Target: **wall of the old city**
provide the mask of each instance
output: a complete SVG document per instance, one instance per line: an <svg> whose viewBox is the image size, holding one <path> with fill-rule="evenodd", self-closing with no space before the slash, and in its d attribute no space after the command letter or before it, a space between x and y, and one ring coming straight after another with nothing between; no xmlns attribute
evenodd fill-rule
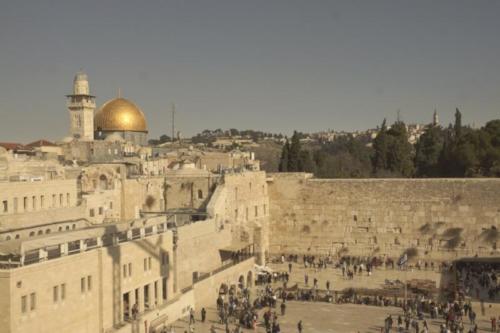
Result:
<svg viewBox="0 0 500 333"><path fill-rule="evenodd" d="M410 247L417 247L420 255L427 258L442 259L465 256L498 254L493 242L487 240L488 229L500 226L500 179L340 179L332 180L312 179L311 174L270 174L269 188L271 220L270 225L270 251L275 254L284 253L301 253L334 254L344 246L343 253L361 255L386 254L397 257Z"/></svg>

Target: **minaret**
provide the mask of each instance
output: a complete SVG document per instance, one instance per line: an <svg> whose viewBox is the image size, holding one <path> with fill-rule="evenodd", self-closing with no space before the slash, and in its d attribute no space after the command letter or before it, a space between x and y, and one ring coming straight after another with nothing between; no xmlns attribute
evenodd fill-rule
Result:
<svg viewBox="0 0 500 333"><path fill-rule="evenodd" d="M439 123L439 118L437 112L437 110L434 110L433 119L433 123L431 123L435 126L437 126Z"/></svg>
<svg viewBox="0 0 500 333"><path fill-rule="evenodd" d="M68 98L67 107L70 114L70 134L73 138L85 141L89 141L94 140L94 120L95 100L95 96L90 95L88 79L87 75L84 72L80 71L75 76L73 84L73 94L65 96Z"/></svg>

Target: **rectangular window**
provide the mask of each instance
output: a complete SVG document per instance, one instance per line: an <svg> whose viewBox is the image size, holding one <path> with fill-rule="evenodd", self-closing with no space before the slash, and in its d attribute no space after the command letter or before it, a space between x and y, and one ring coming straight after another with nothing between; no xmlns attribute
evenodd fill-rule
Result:
<svg viewBox="0 0 500 333"><path fill-rule="evenodd" d="M69 208L70 205L70 193L67 193L66 196L66 203Z"/></svg>
<svg viewBox="0 0 500 333"><path fill-rule="evenodd" d="M87 291L91 291L92 289L92 277L90 274L87 278Z"/></svg>
<svg viewBox="0 0 500 333"><path fill-rule="evenodd" d="M64 206L64 198L63 194L60 194L59 197L59 204L61 207Z"/></svg>
<svg viewBox="0 0 500 333"><path fill-rule="evenodd" d="M263 211L265 216L267 213L267 207L264 203L263 207Z"/></svg>
<svg viewBox="0 0 500 333"><path fill-rule="evenodd" d="M23 207L24 211L27 211L28 207L28 197L24 197L23 200Z"/></svg>
<svg viewBox="0 0 500 333"><path fill-rule="evenodd" d="M26 313L27 311L27 296L22 296L21 299L21 311L22 313Z"/></svg>
<svg viewBox="0 0 500 333"><path fill-rule="evenodd" d="M59 298L59 288L58 286L54 286L53 289L53 301L54 303L58 302Z"/></svg>
<svg viewBox="0 0 500 333"><path fill-rule="evenodd" d="M99 215L102 215L103 213L103 207L99 207Z"/></svg>
<svg viewBox="0 0 500 333"><path fill-rule="evenodd" d="M54 193L52 196L52 207L56 207L56 196Z"/></svg>
<svg viewBox="0 0 500 333"><path fill-rule="evenodd" d="M147 271L147 258L144 258L144 271Z"/></svg>
<svg viewBox="0 0 500 333"><path fill-rule="evenodd" d="M35 211L36 209L36 196L32 196L32 210Z"/></svg>
<svg viewBox="0 0 500 333"><path fill-rule="evenodd" d="M45 199L44 195L41 195L40 198L40 206L42 210L45 206Z"/></svg>
<svg viewBox="0 0 500 333"><path fill-rule="evenodd" d="M131 276L132 274L132 265L130 262L128 265L128 275Z"/></svg>
<svg viewBox="0 0 500 333"><path fill-rule="evenodd" d="M6 213L8 212L8 202L9 201L6 200L2 201L2 204L3 212Z"/></svg>
<svg viewBox="0 0 500 333"><path fill-rule="evenodd" d="M125 265L127 264L123 265L123 277L126 278L127 276L127 265Z"/></svg>
<svg viewBox="0 0 500 333"><path fill-rule="evenodd" d="M85 293L86 287L86 282L84 277L82 278L81 279L81 293Z"/></svg>
<svg viewBox="0 0 500 333"><path fill-rule="evenodd" d="M14 204L13 202L14 209L14 213L17 213L18 211L18 198L14 198Z"/></svg>
<svg viewBox="0 0 500 333"><path fill-rule="evenodd" d="M151 270L152 268L152 259L150 256L148 259L148 269Z"/></svg>
<svg viewBox="0 0 500 333"><path fill-rule="evenodd" d="M256 206L254 207L255 213L255 217L258 217L258 206Z"/></svg>
<svg viewBox="0 0 500 333"><path fill-rule="evenodd" d="M113 203L111 200L109 203L109 209L113 209Z"/></svg>
<svg viewBox="0 0 500 333"><path fill-rule="evenodd" d="M61 284L61 293L60 291L61 296L61 300L65 300L66 296L66 284L64 283L65 284Z"/></svg>
<svg viewBox="0 0 500 333"><path fill-rule="evenodd" d="M33 311L36 309L36 293L31 293L30 296L30 310Z"/></svg>
<svg viewBox="0 0 500 333"><path fill-rule="evenodd" d="M94 214L94 209L90 209L89 211L89 215L90 217L94 217L95 213Z"/></svg>

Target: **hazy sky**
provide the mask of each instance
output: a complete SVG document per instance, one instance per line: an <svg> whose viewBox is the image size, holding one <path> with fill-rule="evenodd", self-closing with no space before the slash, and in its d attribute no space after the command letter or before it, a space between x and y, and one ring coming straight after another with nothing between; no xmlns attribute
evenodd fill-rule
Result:
<svg viewBox="0 0 500 333"><path fill-rule="evenodd" d="M272 0L92 1L24 1L0 0L0 141L28 142L39 138L60 139L68 134L69 118L64 95L71 92L73 76L82 67L89 76L92 93L98 96L98 105L116 96L119 87L123 96L134 101L146 113L151 138L170 131L170 102L177 103L179 129L187 136L207 128L261 129L267 131L288 133L294 129L316 131L330 128L349 130L375 127L386 117L393 122L399 108L404 121L411 122L429 122L436 107L443 122L451 122L455 106L462 110L464 122L483 126L485 121L500 117L500 0L358 1Z"/></svg>

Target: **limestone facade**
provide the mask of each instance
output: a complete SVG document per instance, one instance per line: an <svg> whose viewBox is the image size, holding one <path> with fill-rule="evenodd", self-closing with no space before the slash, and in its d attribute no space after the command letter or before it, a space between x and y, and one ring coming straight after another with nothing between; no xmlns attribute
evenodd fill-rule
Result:
<svg viewBox="0 0 500 333"><path fill-rule="evenodd" d="M270 174L269 189L271 218L270 227L270 252L275 254L286 253L336 254L343 250L346 254L367 256L378 255L399 256L408 248L417 248L421 258L445 260L466 256L490 256L499 254L496 241L487 238L488 231L500 227L500 179L343 179L333 180L313 179L310 174Z"/></svg>

